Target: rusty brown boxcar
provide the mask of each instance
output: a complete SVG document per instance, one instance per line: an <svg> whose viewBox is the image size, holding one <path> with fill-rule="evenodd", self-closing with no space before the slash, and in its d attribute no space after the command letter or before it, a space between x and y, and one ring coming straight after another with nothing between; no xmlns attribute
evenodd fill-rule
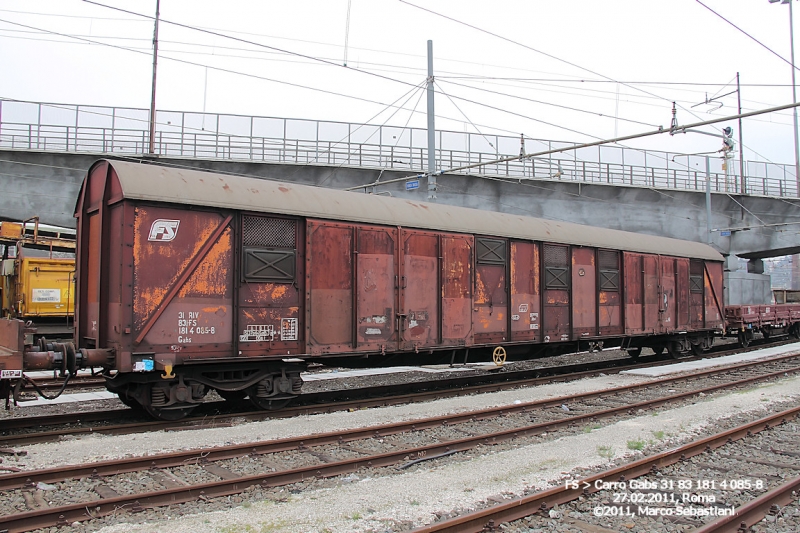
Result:
<svg viewBox="0 0 800 533"><path fill-rule="evenodd" d="M706 349L723 326L722 256L704 244L499 213L196 171L105 160L95 163L84 181L76 207L78 223L76 336L74 345L40 345L26 351L26 364L36 368L102 366L107 370L107 386L129 405L139 405L161 419L185 416L212 389L227 398L248 398L262 408L275 408L299 394L306 362L351 360L360 364L379 364L399 354L416 354L420 362L444 354L449 358L489 352L500 362L509 350L521 358L542 350L596 346L622 346L635 356L645 347L679 353ZM9 354L19 359L23 325L0 325Z"/></svg>

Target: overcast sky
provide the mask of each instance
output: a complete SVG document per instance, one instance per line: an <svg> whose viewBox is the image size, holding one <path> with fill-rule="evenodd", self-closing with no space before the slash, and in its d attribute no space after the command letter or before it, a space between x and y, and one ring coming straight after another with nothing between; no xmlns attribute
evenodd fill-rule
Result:
<svg viewBox="0 0 800 533"><path fill-rule="evenodd" d="M201 111L425 127L426 42L433 39L437 129L503 134L581 142L647 131L670 124L672 101L677 101L679 124L736 114L735 76L740 72L744 112L792 103L788 6L761 0L702 0L706 7L696 0L493 0L350 0L161 0L157 104L160 110ZM0 98L59 103L150 107L153 20L79 0L0 0ZM792 113L788 111L744 120L745 159L794 164ZM675 152L715 152L722 143L713 137L689 134L672 138L667 135L625 144ZM104 5L154 16L156 0L98 0ZM736 24L764 46L730 25ZM728 94L709 104L705 100Z"/></svg>

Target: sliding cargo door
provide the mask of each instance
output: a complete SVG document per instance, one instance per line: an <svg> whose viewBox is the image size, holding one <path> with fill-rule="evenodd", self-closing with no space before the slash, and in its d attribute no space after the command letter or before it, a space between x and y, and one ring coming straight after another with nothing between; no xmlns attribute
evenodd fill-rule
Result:
<svg viewBox="0 0 800 533"><path fill-rule="evenodd" d="M439 256L440 238L438 234L402 229L401 234L401 272L399 281L400 295L400 310L397 316L398 329L401 335L400 348L409 351L419 348L436 345L439 339L440 302L439 291L440 277Z"/></svg>
<svg viewBox="0 0 800 533"><path fill-rule="evenodd" d="M355 330L356 342L355 348L359 351L395 351L397 347L395 320L397 274L395 257L398 231L396 228L362 227L354 227L356 238L355 260L356 268L355 284L356 300L356 326Z"/></svg>
<svg viewBox="0 0 800 533"><path fill-rule="evenodd" d="M570 341L570 258L569 247L563 245L543 244L543 253L544 276L543 285L543 342Z"/></svg>
<svg viewBox="0 0 800 533"><path fill-rule="evenodd" d="M529 242L511 242L511 259L510 263L511 283L511 341L538 341L540 337L540 276L539 245Z"/></svg>
<svg viewBox="0 0 800 533"><path fill-rule="evenodd" d="M507 331L509 319L509 309L507 281L506 275L507 261L507 241L503 239L476 237L476 254L474 310L474 323L475 329L474 336L476 344L490 344L501 343L507 339Z"/></svg>
<svg viewBox="0 0 800 533"><path fill-rule="evenodd" d="M597 336L597 302L598 290L596 280L595 250L590 248L584 248L572 247L572 254L572 319L574 340L584 337Z"/></svg>
<svg viewBox="0 0 800 533"><path fill-rule="evenodd" d="M660 328L659 332L664 333L670 333L678 330L677 321L677 311L679 304L677 297L676 286L676 262L675 258L659 256L659 270L660 274L659 285L659 306Z"/></svg>
<svg viewBox="0 0 800 533"><path fill-rule="evenodd" d="M396 307L396 258L397 229L357 226L308 220L307 225L307 295L308 351L313 354L344 352L395 351L397 347L395 323Z"/></svg>
<svg viewBox="0 0 800 533"><path fill-rule="evenodd" d="M473 342L473 303L472 294L473 280L472 267L474 238L470 235L441 235L442 262L441 279L442 329L442 346L471 346Z"/></svg>

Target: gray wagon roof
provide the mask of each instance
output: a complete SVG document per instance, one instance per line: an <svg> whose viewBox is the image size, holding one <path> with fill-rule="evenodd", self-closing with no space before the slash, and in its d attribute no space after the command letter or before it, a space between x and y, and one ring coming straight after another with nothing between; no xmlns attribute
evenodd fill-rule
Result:
<svg viewBox="0 0 800 533"><path fill-rule="evenodd" d="M638 252L722 261L722 256L710 246L701 243L496 212L294 184L263 179L243 177L129 162L107 161L116 171L125 198L231 209L414 228L478 234L615 249Z"/></svg>

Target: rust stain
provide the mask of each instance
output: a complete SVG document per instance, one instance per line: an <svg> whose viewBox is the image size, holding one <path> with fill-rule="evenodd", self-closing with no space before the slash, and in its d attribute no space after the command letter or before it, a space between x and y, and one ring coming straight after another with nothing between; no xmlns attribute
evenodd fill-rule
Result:
<svg viewBox="0 0 800 533"><path fill-rule="evenodd" d="M282 192L290 192L290 189L287 188L283 186L279 186L278 189Z"/></svg>
<svg viewBox="0 0 800 533"><path fill-rule="evenodd" d="M286 294L288 287L287 285L276 285L271 293L271 297L273 300L277 300L281 298Z"/></svg>
<svg viewBox="0 0 800 533"><path fill-rule="evenodd" d="M179 246L148 242L150 225L157 216L149 214L147 209L138 207L134 221L134 237L133 250L134 272L134 290L133 307L137 325L143 324L160 306L168 290L182 274L191 260L220 223L219 219L200 220L192 241L187 245ZM198 289L201 294L215 293L224 294L228 270L222 259L231 246L231 231L229 228L223 235L180 292L178 296L186 296L188 286L193 290ZM143 271L152 272L151 265L169 265L170 274L158 276L154 279L142 275ZM209 278L212 282L204 287L196 285L199 278Z"/></svg>
<svg viewBox="0 0 800 533"><path fill-rule="evenodd" d="M599 296L599 302L602 306L602 304L606 304L609 302L608 293L604 291L600 291Z"/></svg>
<svg viewBox="0 0 800 533"><path fill-rule="evenodd" d="M228 275L230 252L232 248L231 228L228 228L209 252L181 289L178 296L184 297L190 294L202 296L223 296L228 286Z"/></svg>
<svg viewBox="0 0 800 533"><path fill-rule="evenodd" d="M231 189L227 183L223 185L223 190L224 190L230 193Z"/></svg>

